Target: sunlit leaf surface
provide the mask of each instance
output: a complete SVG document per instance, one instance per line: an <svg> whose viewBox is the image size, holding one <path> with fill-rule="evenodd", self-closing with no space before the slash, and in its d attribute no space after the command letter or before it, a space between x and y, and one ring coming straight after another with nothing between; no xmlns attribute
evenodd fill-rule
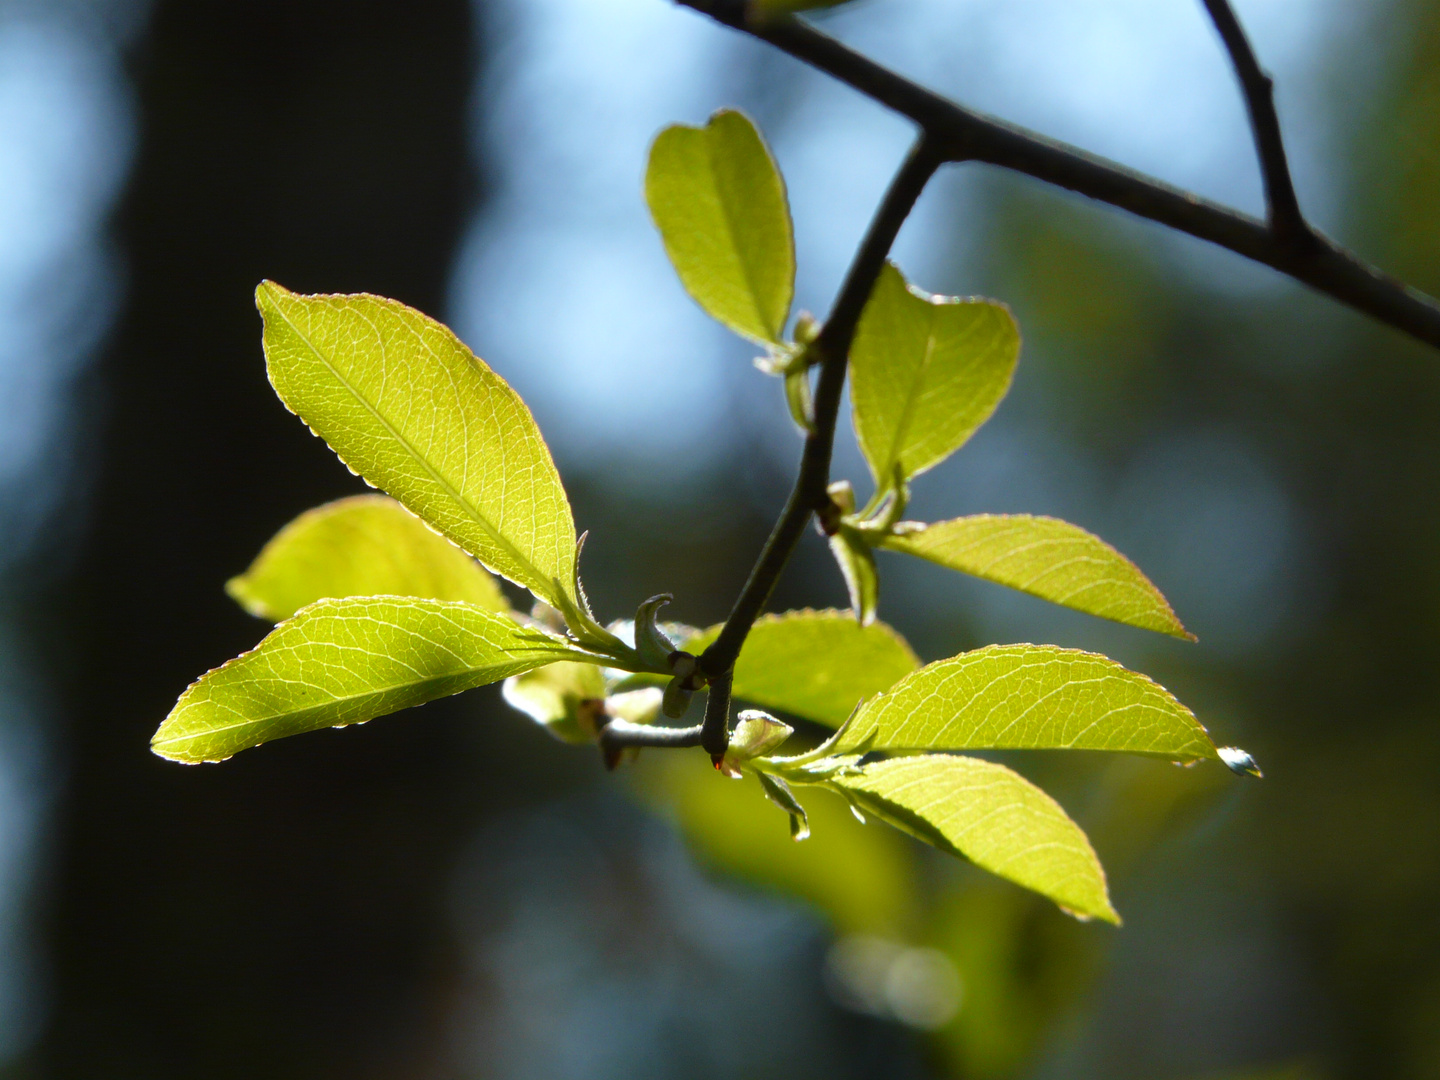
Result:
<svg viewBox="0 0 1440 1080"><path fill-rule="evenodd" d="M1122 751L1185 761L1218 757L1214 744L1192 713L1159 684L1103 656L1054 646L1026 645L989 646L928 665L865 704L832 749L839 754L863 748L901 752L970 749L1076 749Z"/></svg>
<svg viewBox="0 0 1440 1080"><path fill-rule="evenodd" d="M390 595L470 602L498 612L510 608L495 579L470 557L427 527L396 501L381 495L348 497L313 509L288 524L268 542L246 572L226 582L227 592L251 614L277 623L317 599L355 596Z"/></svg>
<svg viewBox="0 0 1440 1080"><path fill-rule="evenodd" d="M891 535L882 544L886 549L903 552L1103 618L1192 641L1163 595L1130 560L1088 531L1058 519L1027 515L976 515L936 523Z"/></svg>
<svg viewBox="0 0 1440 1080"><path fill-rule="evenodd" d="M920 665L909 645L890 627L877 621L861 627L850 612L801 610L761 617L752 628L734 668L733 695L762 706L831 725L841 724L860 702L887 689ZM716 625L686 644L685 649L698 654L720 634Z"/></svg>
<svg viewBox="0 0 1440 1080"><path fill-rule="evenodd" d="M677 124L662 131L652 146L645 181L646 199L669 256L686 289L707 313L741 335L762 343L780 343L792 298L795 267L791 224L783 181L757 129L742 113L721 109L701 129Z"/></svg>
<svg viewBox="0 0 1440 1080"><path fill-rule="evenodd" d="M831 782L852 794L866 810L934 845L960 855L982 868L1046 896L1076 915L1120 922L1110 903L1104 871L1084 834L1049 795L1004 766L973 758L948 755L917 756L870 763L857 773L835 777Z"/></svg>
<svg viewBox="0 0 1440 1080"><path fill-rule="evenodd" d="M1009 388L1021 345L1018 329L1006 306L989 301L932 296L909 287L894 264L885 265L862 315L851 353L852 397L856 435L878 484L889 485L897 468L907 478L928 470L958 448L989 418Z"/></svg>
<svg viewBox="0 0 1440 1080"><path fill-rule="evenodd" d="M364 294L300 296L266 281L257 290L269 376L280 398L335 450L348 467L393 496L487 566L559 608L562 595L574 602L575 532L568 502L549 452L527 407L509 386L440 323L398 302Z"/></svg>
<svg viewBox="0 0 1440 1080"><path fill-rule="evenodd" d="M302 732L357 723L501 679L550 662L580 655L557 638L519 624L509 617L470 604L394 597L356 597L318 601L274 629L255 649L202 676L181 697L152 740L152 749L161 756L184 762L219 761L249 747Z"/></svg>

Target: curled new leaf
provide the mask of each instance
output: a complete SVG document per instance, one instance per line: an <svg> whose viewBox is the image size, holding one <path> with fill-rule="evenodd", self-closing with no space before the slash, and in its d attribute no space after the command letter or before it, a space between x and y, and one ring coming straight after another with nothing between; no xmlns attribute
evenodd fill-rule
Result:
<svg viewBox="0 0 1440 1080"><path fill-rule="evenodd" d="M981 868L1048 897L1077 916L1120 922L1110 902L1104 871L1084 833L1047 794L1004 766L973 758L945 754L877 761L853 772L837 775L828 782L856 800L865 810L927 842L966 858Z"/></svg>
<svg viewBox="0 0 1440 1080"><path fill-rule="evenodd" d="M841 725L861 701L881 693L920 665L909 645L890 627L878 621L862 627L849 612L801 610L761 617L753 626L735 665L732 692L736 698L830 725ZM720 634L716 625L686 644L687 651L698 654Z"/></svg>
<svg viewBox="0 0 1440 1080"><path fill-rule="evenodd" d="M364 294L301 296L266 281L256 291L263 322L268 375L282 401L327 442L350 468L389 494L487 566L561 610L580 605L574 594L576 541L570 508L551 456L527 407L515 392L443 325L396 301Z"/></svg>
<svg viewBox="0 0 1440 1080"><path fill-rule="evenodd" d="M411 596L432 599L465 601L499 612L509 607L494 578L469 557L389 497L370 495L341 499L307 511L288 524L268 542L246 572L226 582L227 592L251 614L276 622L287 618L317 599L377 595Z"/></svg>
<svg viewBox="0 0 1440 1080"><path fill-rule="evenodd" d="M204 675L183 694L152 740L152 749L160 756L187 763L220 761L241 750L293 734L362 722L504 678L557 660L582 659L586 656L549 634L522 626L508 617L471 604L397 597L357 597L317 601L274 629L253 650Z"/></svg>
<svg viewBox="0 0 1440 1080"><path fill-rule="evenodd" d="M677 124L662 131L651 147L645 182L646 198L668 254L686 290L707 313L736 332L761 344L779 344L792 300L795 265L791 225L784 184L766 146L752 122L738 111L720 110L701 129Z"/></svg>
<svg viewBox="0 0 1440 1080"><path fill-rule="evenodd" d="M1193 641L1162 594L1131 561L1096 536L1079 527L1054 518L1025 515L975 515L927 525L902 526L881 543L886 549L899 551L1096 616Z"/></svg>
<svg viewBox="0 0 1440 1080"><path fill-rule="evenodd" d="M1009 388L1021 346L1018 329L1006 306L991 301L934 296L909 287L894 264L885 264L860 320L850 357L854 422L857 436L877 484L890 486L897 472L906 479L930 469L959 447L989 418Z"/></svg>
<svg viewBox="0 0 1440 1080"><path fill-rule="evenodd" d="M1216 746L1190 711L1161 686L1103 656L1054 646L1011 645L986 647L925 666L864 705L826 750L837 755L862 750L915 753L930 750L993 749L1076 749L1117 751L1158 756L1182 762L1217 758Z"/></svg>

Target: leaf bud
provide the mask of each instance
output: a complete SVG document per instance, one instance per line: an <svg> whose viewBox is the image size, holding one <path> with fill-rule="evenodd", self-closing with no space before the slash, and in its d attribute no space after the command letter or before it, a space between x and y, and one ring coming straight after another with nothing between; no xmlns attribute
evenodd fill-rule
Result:
<svg viewBox="0 0 1440 1080"><path fill-rule="evenodd" d="M733 778L741 777L741 766L746 762L766 754L780 745L792 734L793 728L761 710L743 710L738 715L738 721L730 737L729 745L719 766L720 771Z"/></svg>
<svg viewBox="0 0 1440 1080"><path fill-rule="evenodd" d="M689 677L683 678L677 676L669 681L663 692L661 710L665 716L674 719L678 719L684 715L688 708L694 691L687 685Z"/></svg>

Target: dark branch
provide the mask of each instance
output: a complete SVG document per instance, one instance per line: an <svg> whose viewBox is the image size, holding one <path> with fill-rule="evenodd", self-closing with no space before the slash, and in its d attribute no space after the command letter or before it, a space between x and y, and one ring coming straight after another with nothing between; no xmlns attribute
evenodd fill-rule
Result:
<svg viewBox="0 0 1440 1080"><path fill-rule="evenodd" d="M598 740L602 755L607 767L613 769L618 762L623 749L652 747L665 748L684 748L700 745L702 728L698 725L686 728L674 728L635 724L619 719L613 719L601 730Z"/></svg>
<svg viewBox="0 0 1440 1080"><path fill-rule="evenodd" d="M753 622L760 614L812 514L826 505L833 441L850 348L859 319L898 232L926 184L944 159L927 135L921 135L890 186L851 265L830 316L814 346L819 358L819 375L814 396L814 429L806 438L798 475L786 504L719 636L700 657L700 668L710 682L702 746L715 757L724 753L728 736L730 672Z"/></svg>
<svg viewBox="0 0 1440 1080"><path fill-rule="evenodd" d="M1297 244L1281 238L1260 221L1074 148L955 104L882 67L801 21L790 17L749 24L740 0L677 0L732 27L755 36L829 74L914 121L950 161L980 161L1035 177L1215 244L1273 268L1425 342L1440 348L1440 303L1376 270L1312 229L1310 243Z"/></svg>
<svg viewBox="0 0 1440 1080"><path fill-rule="evenodd" d="M1242 88L1255 141L1264 184L1270 227L1280 241L1295 244L1304 243L1311 234L1299 207L1289 170L1273 96L1273 80L1261 67L1243 29L1228 0L1202 0L1228 52Z"/></svg>

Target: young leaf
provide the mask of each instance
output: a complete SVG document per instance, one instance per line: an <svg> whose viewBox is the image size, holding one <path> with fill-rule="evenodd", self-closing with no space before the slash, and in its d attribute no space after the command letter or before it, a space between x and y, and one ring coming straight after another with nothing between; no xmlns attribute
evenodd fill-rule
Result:
<svg viewBox="0 0 1440 1080"><path fill-rule="evenodd" d="M595 741L597 731L597 720L604 707L606 687L600 668L590 663L562 661L506 678L501 692L507 703L540 724L561 741L581 744Z"/></svg>
<svg viewBox="0 0 1440 1080"><path fill-rule="evenodd" d="M855 618L863 626L871 625L874 621L878 604L878 578L872 549L855 530L842 525L839 531L829 537L829 545L844 578Z"/></svg>
<svg viewBox="0 0 1440 1080"><path fill-rule="evenodd" d="M702 129L677 124L662 131L651 147L645 182L646 198L668 254L686 290L708 314L736 332L761 344L779 344L792 300L795 265L791 224L783 181L758 131L746 116L730 109L716 112Z"/></svg>
<svg viewBox="0 0 1440 1080"><path fill-rule="evenodd" d="M297 733L362 722L494 681L558 660L586 658L557 637L522 626L509 617L466 603L393 597L354 597L317 601L277 627L252 650L201 677L185 691L152 740L152 749L160 756L187 763L220 761L244 749Z"/></svg>
<svg viewBox="0 0 1440 1080"><path fill-rule="evenodd" d="M1027 515L977 515L927 525L903 526L881 543L885 549L903 552L1103 618L1193 641L1161 593L1130 560L1090 532L1058 519Z"/></svg>
<svg viewBox="0 0 1440 1080"><path fill-rule="evenodd" d="M557 608L574 607L575 533L570 508L550 454L524 401L445 326L398 302L364 294L301 296L266 281L256 290L257 305L264 319L264 341L269 377L282 401L331 446L346 464L491 568Z"/></svg>
<svg viewBox="0 0 1440 1080"><path fill-rule="evenodd" d="M862 749L893 752L972 749L1078 749L1117 751L1158 756L1181 762L1217 758L1216 746L1191 712L1161 686L1103 656L1070 649L1025 644L986 647L931 664L899 681L889 691L867 702L828 750L837 755Z"/></svg>
<svg viewBox="0 0 1440 1080"><path fill-rule="evenodd" d="M761 617L752 628L736 664L732 688L733 696L762 706L831 725L841 725L860 702L887 689L920 665L909 645L891 628L880 621L861 627L849 612L801 610ZM720 634L716 625L685 644L686 651L698 654Z"/></svg>
<svg viewBox="0 0 1440 1080"><path fill-rule="evenodd" d="M929 843L963 857L985 870L1046 896L1073 914L1118 924L1120 920L1110 903L1104 872L1085 834L1050 796L1006 767L974 758L943 754L874 762L853 773L837 775L828 782L848 792L866 810Z"/></svg>
<svg viewBox="0 0 1440 1080"><path fill-rule="evenodd" d="M854 422L857 436L878 486L891 486L897 468L906 479L928 470L958 448L989 418L1009 388L1021 344L1018 329L1006 306L991 301L933 296L910 287L894 264L886 263L863 312L850 357Z"/></svg>
<svg viewBox="0 0 1440 1080"><path fill-rule="evenodd" d="M251 614L278 623L317 599L355 596L390 595L470 602L494 611L504 612L510 607L494 578L470 557L433 531L396 501L382 495L364 495L341 499L309 510L288 524L268 542L246 572L226 582L226 591Z"/></svg>
<svg viewBox="0 0 1440 1080"><path fill-rule="evenodd" d="M794 794L788 783L781 776L758 772L757 775L764 793L771 802L789 815L792 839L798 842L809 838L810 832L807 813Z"/></svg>

